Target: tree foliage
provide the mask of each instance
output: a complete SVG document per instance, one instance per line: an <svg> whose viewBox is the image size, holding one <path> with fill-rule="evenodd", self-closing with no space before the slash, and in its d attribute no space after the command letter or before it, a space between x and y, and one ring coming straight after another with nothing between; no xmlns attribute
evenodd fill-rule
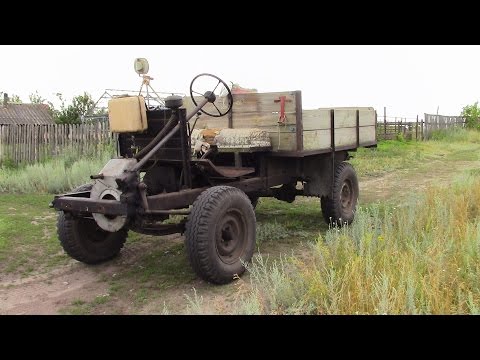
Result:
<svg viewBox="0 0 480 360"><path fill-rule="evenodd" d="M461 116L464 116L466 119L466 127L469 128L480 129L480 108L478 105L478 101L474 103L475 104L465 106L462 111Z"/></svg>
<svg viewBox="0 0 480 360"><path fill-rule="evenodd" d="M9 99L9 102L12 103L16 103L21 104L22 102L19 96L15 94L12 94Z"/></svg>
<svg viewBox="0 0 480 360"><path fill-rule="evenodd" d="M83 95L79 95L74 97L71 104L67 105L64 100L62 94L57 94L57 96L61 102L60 109L53 109L53 114L54 118L57 123L68 124L77 124L82 122L84 116L88 114L93 108L95 104L90 94L84 92Z"/></svg>
<svg viewBox="0 0 480 360"><path fill-rule="evenodd" d="M36 92L29 95L29 99L30 103L35 104L43 104L47 103L47 100L41 96L38 92L39 91L34 91Z"/></svg>
<svg viewBox="0 0 480 360"><path fill-rule="evenodd" d="M14 103L21 104L22 102L19 96L15 94L9 94L8 97L8 103ZM1 97L0 101L3 101L4 92L0 92L0 97Z"/></svg>

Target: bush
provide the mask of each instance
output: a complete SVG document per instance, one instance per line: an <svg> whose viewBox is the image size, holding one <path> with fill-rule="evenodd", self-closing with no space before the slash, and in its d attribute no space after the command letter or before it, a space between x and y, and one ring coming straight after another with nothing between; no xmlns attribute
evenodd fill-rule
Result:
<svg viewBox="0 0 480 360"><path fill-rule="evenodd" d="M468 105L463 108L461 115L465 117L466 125L467 128L480 130L480 121L479 123L480 115L480 108L478 105L478 101L472 105Z"/></svg>

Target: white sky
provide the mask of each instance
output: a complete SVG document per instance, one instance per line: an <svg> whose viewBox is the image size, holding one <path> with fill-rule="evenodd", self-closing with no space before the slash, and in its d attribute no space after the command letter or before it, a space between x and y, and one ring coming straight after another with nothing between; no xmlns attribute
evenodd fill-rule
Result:
<svg viewBox="0 0 480 360"><path fill-rule="evenodd" d="M215 74L227 82L233 81L244 87L257 88L259 92L302 90L303 109L334 106L372 106L376 108L379 116L383 114L383 107L387 106L387 115L414 118L418 113L423 119L423 113L435 113L439 105L439 113L445 115L458 115L464 106L480 99L480 46L321 46L317 45L295 46L244 45L214 46L187 45L123 46L102 45L88 46L0 45L0 91L17 94L24 102L28 102L28 95L36 90L44 97L52 101L58 91L68 99L87 90L96 100L106 88L136 90L140 88L141 81L133 68L133 60L139 56L149 59L153 88L158 91L188 93L191 79L199 73L208 72Z"/></svg>

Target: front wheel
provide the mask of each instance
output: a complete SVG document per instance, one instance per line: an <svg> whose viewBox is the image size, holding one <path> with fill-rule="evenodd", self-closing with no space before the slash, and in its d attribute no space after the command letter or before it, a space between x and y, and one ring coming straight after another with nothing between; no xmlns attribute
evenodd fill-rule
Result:
<svg viewBox="0 0 480 360"><path fill-rule="evenodd" d="M335 178L333 184L332 195L321 197L321 206L324 219L328 224L340 225L349 224L353 221L359 193L359 187L356 173L352 165L346 162L342 162L336 166L335 173Z"/></svg>
<svg viewBox="0 0 480 360"><path fill-rule="evenodd" d="M235 275L239 276L245 272L244 263L249 262L253 255L256 239L256 220L252 205L246 194L237 188L226 186L215 186L204 191L195 201L187 222L185 235L186 241L186 247L192 267L199 277L207 281L217 284L224 284L232 281Z"/></svg>
<svg viewBox="0 0 480 360"><path fill-rule="evenodd" d="M69 216L61 210L58 215L57 229L58 235L61 245L67 254L77 260L89 264L96 264L110 259L116 256L122 248L127 238L128 232L125 228L115 232L109 232L101 229L93 219ZM90 191L92 187L91 183L75 188L73 192Z"/></svg>

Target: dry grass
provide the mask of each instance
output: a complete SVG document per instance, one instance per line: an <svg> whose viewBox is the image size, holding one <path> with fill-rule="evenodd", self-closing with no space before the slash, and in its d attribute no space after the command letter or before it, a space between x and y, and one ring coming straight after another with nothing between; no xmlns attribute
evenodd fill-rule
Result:
<svg viewBox="0 0 480 360"><path fill-rule="evenodd" d="M243 313L292 314L300 313L317 314L470 314L480 312L480 178L470 175L463 178L450 188L431 187L417 199L412 199L408 205L401 208L386 207L377 205L359 209L356 220L352 226L340 229L330 229L312 245L312 256L305 260L291 257L269 264L259 256L250 268L253 286L252 292L245 298L239 311Z"/></svg>

